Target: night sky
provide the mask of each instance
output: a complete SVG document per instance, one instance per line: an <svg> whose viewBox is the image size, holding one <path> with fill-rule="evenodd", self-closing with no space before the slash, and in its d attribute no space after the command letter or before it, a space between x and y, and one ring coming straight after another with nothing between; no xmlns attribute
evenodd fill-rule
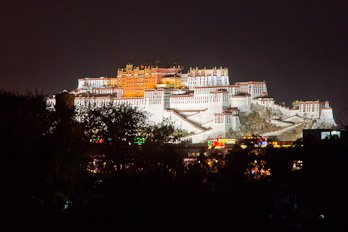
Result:
<svg viewBox="0 0 348 232"><path fill-rule="evenodd" d="M340 118L348 97L348 1L342 1L298 0L252 1L243 0L233 1L188 1L126 1L34 1L6 0L0 2L0 55L0 88L21 91L38 89L49 95L57 93L64 89L70 90L77 87L77 78L106 76L115 77L117 68L123 67L129 62L138 65L160 60L164 63L180 63L186 70L190 67L228 67L231 82L253 80L267 80L269 93L277 102L285 101L288 106L294 100L329 100L334 109L336 120Z"/></svg>

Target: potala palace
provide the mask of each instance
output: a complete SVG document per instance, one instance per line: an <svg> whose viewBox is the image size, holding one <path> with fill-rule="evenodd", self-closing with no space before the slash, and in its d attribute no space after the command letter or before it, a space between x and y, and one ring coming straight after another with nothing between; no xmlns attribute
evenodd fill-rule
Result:
<svg viewBox="0 0 348 232"><path fill-rule="evenodd" d="M148 113L151 121L155 123L160 123L166 118L170 119L178 129L186 131L189 135L184 139L192 139L193 144L205 141L209 138L224 138L228 132L240 130L241 126L240 116L249 114L255 106L277 113L271 118L266 120L278 129L259 134L264 137L277 136L285 132L300 126L309 121L311 122L311 128L317 128L323 125L329 126L336 126L333 116L333 112L328 101L322 102L318 100L310 101L299 101L297 105L291 108L275 103L273 98L268 97L267 86L265 81L234 82L231 86L227 68L219 68L205 69L192 68L185 74L180 66L167 68L148 66L135 67L130 64L123 69L118 69L116 77L112 78L101 77L97 78L86 78L78 79L78 87L70 93L75 95L74 103L77 110L90 104L98 107L111 104L117 105L122 104L128 104ZM48 100L55 105L55 97Z"/></svg>

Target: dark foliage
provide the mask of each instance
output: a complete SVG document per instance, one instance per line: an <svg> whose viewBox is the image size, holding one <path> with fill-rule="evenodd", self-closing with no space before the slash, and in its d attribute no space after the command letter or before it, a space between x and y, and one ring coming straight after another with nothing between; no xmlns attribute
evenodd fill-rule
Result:
<svg viewBox="0 0 348 232"><path fill-rule="evenodd" d="M348 227L348 180L345 167L348 161L348 143L328 144L317 146L281 149L271 148L257 149L250 147L243 149L236 145L227 155L214 152L204 156L201 150L196 162L186 167L182 162L186 145L174 145L167 142L176 140L173 126L167 122L160 125L147 125L145 116L140 112L125 105L117 107L89 111L82 123L74 119L80 116L67 104L58 105L55 111L47 110L45 96L37 93L20 94L0 91L1 166L3 183L5 187L4 208L6 213L7 229L55 231L70 230L76 231L109 229L130 230L149 229L157 231L220 230L227 226L230 230L256 231L346 231ZM96 174L87 172L86 167L95 155L104 155L105 171ZM257 178L250 170L256 166L271 170L271 175ZM88 141L93 137L111 138L112 143L93 144ZM292 171L293 160L303 160L303 170ZM144 136L146 143L140 146L134 143L135 136ZM71 101L70 96L61 96L67 103Z"/></svg>
<svg viewBox="0 0 348 232"><path fill-rule="evenodd" d="M0 116L2 171L3 182L6 187L6 194L5 198L6 220L11 224L16 222L12 220L23 220L24 225L40 221L51 221L63 211L67 200L71 200L74 196L74 190L78 181L83 176L84 162L88 156L88 144L84 135L83 128L72 119L72 114L64 111L48 111L46 104L46 97L38 93L30 93L22 94L0 91L0 105L1 111Z"/></svg>

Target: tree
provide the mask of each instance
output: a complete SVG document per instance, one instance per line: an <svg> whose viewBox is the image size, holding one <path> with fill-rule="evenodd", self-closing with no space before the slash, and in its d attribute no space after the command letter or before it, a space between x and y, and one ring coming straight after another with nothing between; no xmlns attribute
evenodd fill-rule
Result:
<svg viewBox="0 0 348 232"><path fill-rule="evenodd" d="M100 148L100 152L106 154L109 172L113 172L115 168L112 164L116 164L117 170L121 170L123 164L128 156L133 153L136 148L134 141L135 136L141 133L142 129L145 127L146 115L138 109L125 104L119 105L109 104L102 107L91 107L86 109L80 113L80 116L84 125L85 125L86 131L90 138L95 138L110 139L111 143L107 144L103 144Z"/></svg>
<svg viewBox="0 0 348 232"><path fill-rule="evenodd" d="M46 103L46 98L43 94L38 92L21 94L14 92L0 91L0 128L2 133L0 134L2 162L2 168L7 195L5 203L5 210L9 220L50 220L54 218L64 209L65 201L73 198L75 188L85 170L84 157L88 157L88 145L85 138L83 128L73 118L73 111L60 109L58 107L56 111L49 110Z"/></svg>
<svg viewBox="0 0 348 232"><path fill-rule="evenodd" d="M75 190L81 180L83 179L86 172L86 167L91 155L95 152L90 144L88 134L85 133L85 129L83 124L76 120L76 112L74 106L74 95L64 92L63 93L56 95L56 101L55 110L51 114L54 120L50 129L50 133L46 136L45 151L50 154L50 158L47 164L50 169L49 181L59 187L54 189L56 195L65 200L68 199L70 200L75 197Z"/></svg>
<svg viewBox="0 0 348 232"><path fill-rule="evenodd" d="M143 146L143 153L142 151L143 159L148 163L149 167L158 164L167 166L175 166L178 160L178 154L175 150L175 145L182 133L181 131L177 131L173 124L169 120L165 120L161 123L148 125L143 129L143 134L145 138L145 142Z"/></svg>
<svg viewBox="0 0 348 232"><path fill-rule="evenodd" d="M298 109L299 107L299 105L300 101L298 100L294 100L292 103L293 109Z"/></svg>
<svg viewBox="0 0 348 232"><path fill-rule="evenodd" d="M33 192L35 191L32 187L42 184L44 173L43 164L39 161L45 158L41 148L44 143L44 134L48 132L48 129L51 124L50 112L47 111L44 96L38 92L32 93L20 94L16 92L0 91L0 129L1 153L2 163L1 167L3 179L8 196L6 196L5 207L6 214L9 218L16 217L23 217L29 209Z"/></svg>
<svg viewBox="0 0 348 232"><path fill-rule="evenodd" d="M236 145L233 145L232 149L226 156L226 164L224 169L225 173L225 175L227 175L233 179L240 181L244 180L246 171L250 162L247 149L241 149L241 148L239 144L234 144Z"/></svg>
<svg viewBox="0 0 348 232"><path fill-rule="evenodd" d="M99 150L100 154L104 154L107 159L105 163L109 163L107 172L114 172L114 170L121 170L126 162L137 163L143 166L153 167L153 165L158 163L172 166L178 161L178 157L175 151L174 145L183 132L177 130L170 121L166 120L159 124L147 123L147 114L126 104L118 105L109 104L101 107L89 107L80 112L80 117L85 126L90 138L97 138L110 139L112 144L105 144L99 145ZM144 138L145 143L141 147L134 142L137 137Z"/></svg>

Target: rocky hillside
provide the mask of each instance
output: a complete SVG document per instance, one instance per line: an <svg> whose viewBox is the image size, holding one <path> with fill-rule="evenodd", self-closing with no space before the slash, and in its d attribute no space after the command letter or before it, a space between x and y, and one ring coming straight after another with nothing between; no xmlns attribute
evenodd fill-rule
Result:
<svg viewBox="0 0 348 232"><path fill-rule="evenodd" d="M271 118L275 116L276 116L276 112L272 112L272 111L263 107L252 105L250 114L242 113L240 113L240 117L241 127L239 131L234 131L230 130L227 136L230 137L235 137L239 138L245 136L259 135L263 133L280 129L282 128L271 123Z"/></svg>
<svg viewBox="0 0 348 232"><path fill-rule="evenodd" d="M230 132L226 135L231 138L240 138L244 136L260 135L264 137L274 137L281 141L294 141L302 138L302 129L311 129L315 124L318 120L307 119L297 116L292 119L287 119L281 112L263 107L262 106L252 105L251 108L251 112L248 114L241 113L240 118L241 126L240 131L228 131ZM332 128L332 125L321 124L315 128Z"/></svg>

